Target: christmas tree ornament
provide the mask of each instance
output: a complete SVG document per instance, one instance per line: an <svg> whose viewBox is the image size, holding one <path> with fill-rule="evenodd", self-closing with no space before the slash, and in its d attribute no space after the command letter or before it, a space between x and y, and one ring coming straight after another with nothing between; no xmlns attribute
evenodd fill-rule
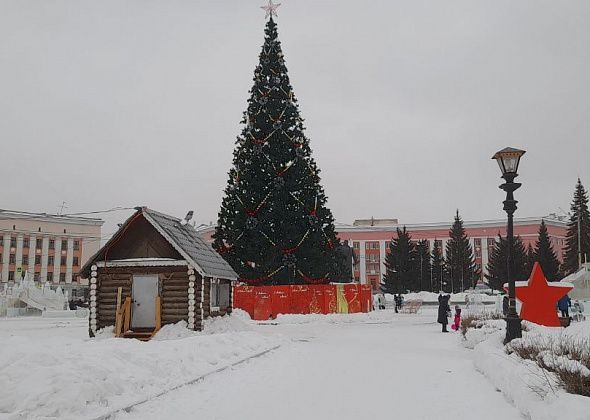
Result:
<svg viewBox="0 0 590 420"><path fill-rule="evenodd" d="M280 189L284 187L285 185L285 181L283 177L279 176L274 179L274 185L275 189Z"/></svg>
<svg viewBox="0 0 590 420"><path fill-rule="evenodd" d="M249 216L246 222L246 228L249 230L253 230L257 228L258 226L258 222L257 218L251 216L250 218Z"/></svg>
<svg viewBox="0 0 590 420"><path fill-rule="evenodd" d="M297 261L297 257L293 254L289 253L284 255L282 260L283 262L283 266L288 267L286 268L293 269L296 265Z"/></svg>
<svg viewBox="0 0 590 420"><path fill-rule="evenodd" d="M266 19L270 17L271 21L273 16L277 17L277 10L281 3L274 4L271 0L269 0L268 5L262 6L261 5L261 9L265 10L266 14L265 15L265 19Z"/></svg>

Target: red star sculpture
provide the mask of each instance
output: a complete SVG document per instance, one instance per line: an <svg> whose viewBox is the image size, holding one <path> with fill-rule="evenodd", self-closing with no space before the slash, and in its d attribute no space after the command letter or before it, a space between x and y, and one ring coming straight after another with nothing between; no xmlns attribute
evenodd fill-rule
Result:
<svg viewBox="0 0 590 420"><path fill-rule="evenodd" d="M557 327L561 326L557 313L556 305L559 299L568 293L574 286L570 283L548 283L546 279L539 263L535 262L531 275L528 281L516 282L516 297L522 304L520 315L521 319L526 320L541 325L553 327ZM503 289L508 290L506 283Z"/></svg>

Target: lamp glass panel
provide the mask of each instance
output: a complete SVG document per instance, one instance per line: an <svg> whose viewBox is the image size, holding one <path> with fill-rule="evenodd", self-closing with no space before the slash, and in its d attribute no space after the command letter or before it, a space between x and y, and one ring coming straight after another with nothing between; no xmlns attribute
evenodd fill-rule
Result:
<svg viewBox="0 0 590 420"><path fill-rule="evenodd" d="M506 173L515 173L517 169L518 165L519 157L515 155L508 155L510 156L505 156L501 159L503 160Z"/></svg>

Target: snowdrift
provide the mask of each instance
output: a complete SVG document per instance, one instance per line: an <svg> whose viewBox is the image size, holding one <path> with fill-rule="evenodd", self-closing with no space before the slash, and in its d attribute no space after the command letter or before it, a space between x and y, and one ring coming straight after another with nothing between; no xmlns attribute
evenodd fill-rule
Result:
<svg viewBox="0 0 590 420"><path fill-rule="evenodd" d="M251 331L243 320L231 317L224 317L211 322L203 333L187 331L181 323L163 328L154 340L145 343L136 340L112 338L112 331L104 331L94 339L73 339L65 337L48 337L40 347L35 338L11 336L4 339L0 348L0 358L3 362L0 368L0 417L23 418L91 419L153 396L188 382L206 374L275 347L279 344L276 338L267 337Z"/></svg>

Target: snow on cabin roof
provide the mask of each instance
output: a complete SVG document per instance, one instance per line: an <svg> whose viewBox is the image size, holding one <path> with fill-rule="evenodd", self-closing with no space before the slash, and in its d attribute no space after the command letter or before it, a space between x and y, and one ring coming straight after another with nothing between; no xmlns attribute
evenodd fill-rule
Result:
<svg viewBox="0 0 590 420"><path fill-rule="evenodd" d="M142 207L140 211L142 211L145 217L168 241L172 245L190 262L194 264L196 269L203 275L213 277L235 280L238 276L228 263L208 244L201 238L196 230L190 224L181 224L180 219L152 210L146 207Z"/></svg>
<svg viewBox="0 0 590 420"><path fill-rule="evenodd" d="M180 219L155 211L146 207L137 207L137 212L128 219L117 233L92 257L88 261L80 272L85 273L89 271L90 267L97 259L97 258L110 243L116 240L125 231L124 227L133 220L136 216L141 214L156 230L156 231L178 251L181 256L203 276L219 278L231 280L237 280L238 276L228 263L207 243L201 238L196 230L190 224L182 224Z"/></svg>

